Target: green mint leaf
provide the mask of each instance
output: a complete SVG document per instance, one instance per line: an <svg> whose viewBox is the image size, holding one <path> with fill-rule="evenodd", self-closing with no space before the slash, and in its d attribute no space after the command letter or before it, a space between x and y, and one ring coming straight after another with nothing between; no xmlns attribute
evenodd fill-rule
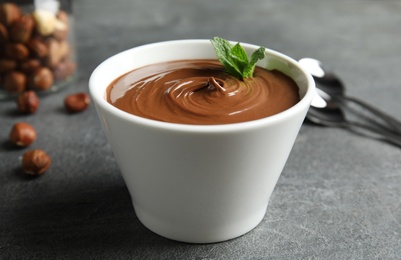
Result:
<svg viewBox="0 0 401 260"><path fill-rule="evenodd" d="M216 54L219 60L223 65L227 71L229 73L237 77L242 78L242 73L241 71L236 64L233 59L233 56L231 55L232 49L231 45L228 41L221 38L215 37L211 40L211 41L214 48Z"/></svg>
<svg viewBox="0 0 401 260"><path fill-rule="evenodd" d="M251 56L250 62L249 62L247 67L244 69L243 74L244 78L251 77L253 76L253 74L257 61L262 60L265 56L265 49L264 47L260 47L260 48L253 52Z"/></svg>
<svg viewBox="0 0 401 260"><path fill-rule="evenodd" d="M238 43L232 47L231 50L231 55L230 53L231 58L242 75L242 73L244 70L248 65L248 58L245 49Z"/></svg>
<svg viewBox="0 0 401 260"><path fill-rule="evenodd" d="M236 77L241 79L245 78L252 77L257 61L263 59L265 56L265 48L261 47L252 54L249 62L245 49L238 43L233 46L226 40L218 37L214 37L211 41L214 48L216 54L219 60L223 65L227 71L229 73Z"/></svg>

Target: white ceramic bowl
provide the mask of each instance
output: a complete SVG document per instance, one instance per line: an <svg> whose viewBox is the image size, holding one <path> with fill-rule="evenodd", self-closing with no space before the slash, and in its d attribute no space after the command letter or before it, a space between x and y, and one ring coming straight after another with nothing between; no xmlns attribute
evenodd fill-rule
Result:
<svg viewBox="0 0 401 260"><path fill-rule="evenodd" d="M129 114L116 108L107 102L105 98L106 89L112 81L121 75L136 68L149 64L174 60L191 59L215 59L216 55L209 40L178 40L151 44L129 49L106 60L97 67L90 78L89 85L91 94L104 130L130 193L135 211L140 221L152 231L162 236L175 240L194 243L206 243L223 241L243 235L258 225L265 215L270 196L286 162L315 92L314 82L309 73L302 69L296 61L280 53L267 49L267 57L257 65L269 69L278 69L292 78L299 85L301 101L284 112L262 119L241 123L221 125L189 125L161 122L143 118ZM241 43L249 55L260 46Z"/></svg>

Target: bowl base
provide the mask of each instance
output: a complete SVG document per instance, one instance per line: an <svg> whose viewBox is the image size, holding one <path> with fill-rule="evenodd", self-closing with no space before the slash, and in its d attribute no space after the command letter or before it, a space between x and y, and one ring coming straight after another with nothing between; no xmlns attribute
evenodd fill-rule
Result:
<svg viewBox="0 0 401 260"><path fill-rule="evenodd" d="M190 224L186 221L185 225L178 222L173 223L171 222L166 222L164 218L150 213L143 209L134 206L137 217L144 226L153 232L163 237L173 240L188 243L198 243L200 244L221 242L239 237L253 230L263 219L266 213L267 207L263 207L258 211L248 215L247 218L243 218L239 221L223 221L216 223L216 221L212 221L208 222L204 220L200 221L194 220Z"/></svg>

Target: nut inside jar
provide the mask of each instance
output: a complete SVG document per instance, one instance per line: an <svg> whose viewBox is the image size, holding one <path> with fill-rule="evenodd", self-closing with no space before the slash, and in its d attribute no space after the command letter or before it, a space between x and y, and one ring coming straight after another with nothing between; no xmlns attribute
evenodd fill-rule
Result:
<svg viewBox="0 0 401 260"><path fill-rule="evenodd" d="M46 1L18 1L24 4L18 4L10 2L0 3L0 99L18 95L27 90L34 90L42 93L56 90L67 85L73 78L76 68L76 61L73 39L72 17L70 13L71 4L69 0L63 1L48 0Z"/></svg>

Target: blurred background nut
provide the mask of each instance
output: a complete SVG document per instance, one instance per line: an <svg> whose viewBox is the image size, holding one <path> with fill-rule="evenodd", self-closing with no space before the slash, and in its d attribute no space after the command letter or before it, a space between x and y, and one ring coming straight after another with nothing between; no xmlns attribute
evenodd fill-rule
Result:
<svg viewBox="0 0 401 260"><path fill-rule="evenodd" d="M19 7L16 4L12 3L1 3L0 6L0 22L4 24L5 26L9 26L21 16L21 11Z"/></svg>
<svg viewBox="0 0 401 260"><path fill-rule="evenodd" d="M69 47L68 43L64 41L60 42L54 39L50 39L45 42L48 49L48 54L45 62L47 67L53 68L67 55L69 51Z"/></svg>
<svg viewBox="0 0 401 260"><path fill-rule="evenodd" d="M41 58L45 57L48 53L48 49L46 45L40 40L37 38L33 38L27 42L27 46L30 51L32 56L39 58Z"/></svg>
<svg viewBox="0 0 401 260"><path fill-rule="evenodd" d="M59 11L56 17L57 17L55 26L54 37L58 40L63 41L61 40L66 40L69 32L69 20L68 15L67 13L63 11Z"/></svg>
<svg viewBox="0 0 401 260"><path fill-rule="evenodd" d="M29 60L22 61L19 65L19 70L27 74L30 74L37 70L41 67L41 64L39 60L37 59L27 59Z"/></svg>
<svg viewBox="0 0 401 260"><path fill-rule="evenodd" d="M36 132L34 128L29 124L24 122L19 122L15 124L14 124L9 134L9 138L12 143L20 147L26 147L32 144L36 139Z"/></svg>
<svg viewBox="0 0 401 260"><path fill-rule="evenodd" d="M37 27L36 25L36 30L38 31L40 35L44 36L48 36L52 34L55 30L56 22L56 17L52 12L45 10L36 10L33 12L33 16L35 20Z"/></svg>
<svg viewBox="0 0 401 260"><path fill-rule="evenodd" d="M61 10L59 10L56 15L57 20L60 22L61 22L67 26L66 30L67 29L68 29L69 20L69 16L68 15L65 11Z"/></svg>
<svg viewBox="0 0 401 260"><path fill-rule="evenodd" d="M2 84L5 90L9 92L15 93L22 92L26 89L27 83L27 78L25 74L17 71L12 71L6 74L5 75Z"/></svg>
<svg viewBox="0 0 401 260"><path fill-rule="evenodd" d="M9 58L18 60L19 61L27 59L29 56L29 51L27 47L24 44L20 43L10 43L5 45L5 56Z"/></svg>
<svg viewBox="0 0 401 260"><path fill-rule="evenodd" d="M13 23L11 25L10 32L10 36L13 41L16 42L26 43L31 37L33 31L34 25L34 21L31 15L24 15L19 18Z"/></svg>
<svg viewBox="0 0 401 260"><path fill-rule="evenodd" d="M53 75L50 69L46 67L41 67L33 72L30 76L29 74L28 83L29 87L34 90L40 90L38 91L48 90L53 84L54 80Z"/></svg>
<svg viewBox="0 0 401 260"><path fill-rule="evenodd" d="M66 41L61 41L59 42L60 46L59 52L60 58L60 60L64 59L69 54L70 50L70 46L68 42Z"/></svg>
<svg viewBox="0 0 401 260"><path fill-rule="evenodd" d="M55 67L60 60L59 56L59 44L57 40L53 39L48 39L45 43L47 47L48 51L48 54L45 61L46 66L48 66L52 68Z"/></svg>
<svg viewBox="0 0 401 260"><path fill-rule="evenodd" d="M11 71L16 69L17 65L17 63L16 61L12 59L0 58L0 73L3 73Z"/></svg>
<svg viewBox="0 0 401 260"><path fill-rule="evenodd" d="M31 150L23 154L22 163L22 168L25 174L36 176L42 175L48 170L51 164L51 159L49 155L45 152L43 150L37 149L35 150Z"/></svg>
<svg viewBox="0 0 401 260"><path fill-rule="evenodd" d="M40 102L40 101L37 95L34 91L30 90L31 91L26 91L17 97L17 104L19 111L25 114L32 114L36 112L39 106Z"/></svg>
<svg viewBox="0 0 401 260"><path fill-rule="evenodd" d="M0 23L0 46L5 43L8 42L9 38L9 34L7 29L4 25Z"/></svg>
<svg viewBox="0 0 401 260"><path fill-rule="evenodd" d="M64 60L57 64L53 70L53 75L54 73L55 80L62 80L66 79L73 74L76 68L76 64L68 60Z"/></svg>

